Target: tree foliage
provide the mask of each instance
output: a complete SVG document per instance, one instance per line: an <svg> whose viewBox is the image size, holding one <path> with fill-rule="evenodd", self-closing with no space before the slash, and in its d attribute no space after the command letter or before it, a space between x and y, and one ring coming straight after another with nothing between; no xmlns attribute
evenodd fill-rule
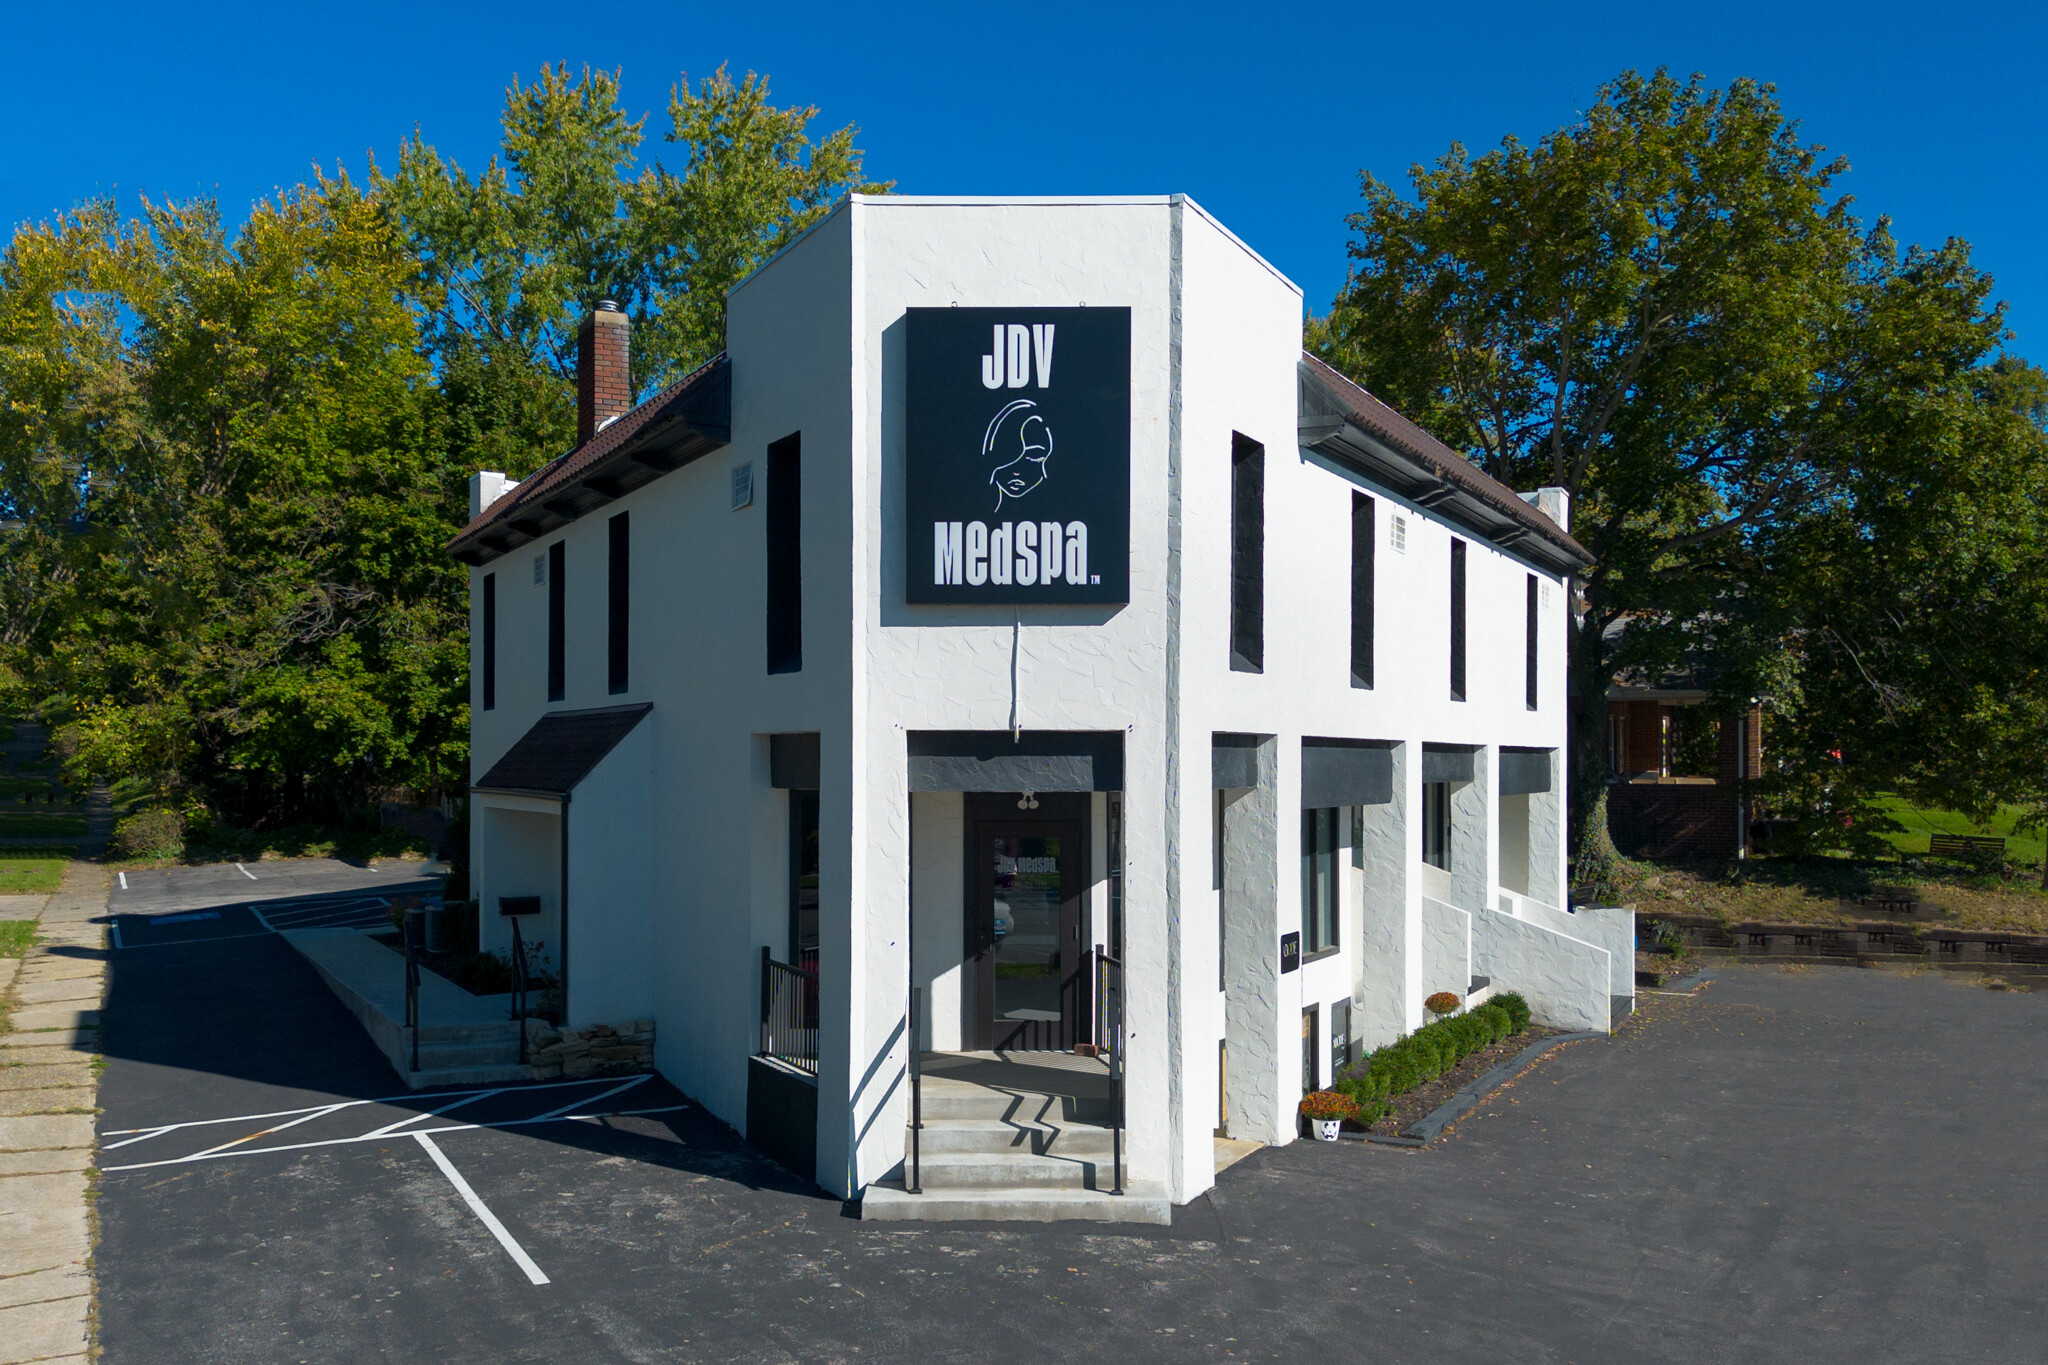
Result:
<svg viewBox="0 0 2048 1365"><path fill-rule="evenodd" d="M1883 686L1913 689L1917 715L1955 714L1963 679L1983 677L1980 644L1961 665L1955 635L1984 621L1958 615L1946 633L1928 630L1930 573L1960 593L1972 564L2018 565L2027 552L2019 529L2039 474L2038 442L1995 400L2003 319L1964 243L1900 249L1885 218L1864 226L1833 187L1847 163L1802 140L1768 85L1742 80L1718 90L1662 72L1617 78L1578 121L1530 146L1513 139L1477 158L1456 144L1435 166L1414 168L1409 195L1365 174L1353 226L1352 272L1330 315L1311 329L1319 352L1514 487L1561 486L1572 495L1573 532L1594 553L1572 639L1572 789L1581 827L1604 780L1605 691L1615 678L1706 660L1726 703L1766 690L1803 698L1796 762L1805 762L1820 731L1860 732L1867 783L1907 773L1916 738L1878 744L1870 723L1895 723ZM1888 685L1852 687L1850 666L1882 637L1885 649L1928 659Z"/></svg>
<svg viewBox="0 0 2048 1365"><path fill-rule="evenodd" d="M213 201L143 205L131 220L106 199L14 234L0 265L0 684L12 706L39 705L60 723L61 748L78 774L145 779L184 813L252 825L339 818L380 789L461 790L467 769L467 575L442 549L467 518L466 478L479 465L525 474L573 443L574 325L599 295L616 297L635 313L635 378L653 383L721 348L725 290L852 188L865 188L851 127L811 142L812 108L776 109L759 77L678 84L668 107L676 165L637 165L643 125L620 110L616 75L546 69L507 92L501 153L473 179L415 135L388 175L373 165L366 184L321 173L230 227Z"/></svg>

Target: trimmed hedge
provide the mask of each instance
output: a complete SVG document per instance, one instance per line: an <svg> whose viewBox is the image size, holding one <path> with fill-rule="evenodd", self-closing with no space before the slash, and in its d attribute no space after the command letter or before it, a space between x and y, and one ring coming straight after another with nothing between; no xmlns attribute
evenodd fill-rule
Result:
<svg viewBox="0 0 2048 1365"><path fill-rule="evenodd" d="M1438 1019L1377 1050L1337 1079L1332 1088L1356 1101L1361 1108L1355 1122L1368 1127L1391 1110L1391 1100L1452 1070L1466 1057L1527 1028L1531 1012L1521 995L1509 992L1466 1014Z"/></svg>

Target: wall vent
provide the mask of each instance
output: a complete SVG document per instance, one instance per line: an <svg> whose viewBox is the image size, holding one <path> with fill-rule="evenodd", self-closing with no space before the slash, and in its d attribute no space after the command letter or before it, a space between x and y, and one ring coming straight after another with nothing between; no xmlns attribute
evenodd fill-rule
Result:
<svg viewBox="0 0 2048 1365"><path fill-rule="evenodd" d="M532 573L532 581L534 586L545 586L547 582L547 556L545 552L534 557Z"/></svg>
<svg viewBox="0 0 2048 1365"><path fill-rule="evenodd" d="M732 468L730 502L731 510L740 510L753 504L754 498L753 462L746 462Z"/></svg>
<svg viewBox="0 0 2048 1365"><path fill-rule="evenodd" d="M1390 518L1390 545L1396 553L1405 553L1406 545L1407 526L1406 517L1399 515L1395 515Z"/></svg>

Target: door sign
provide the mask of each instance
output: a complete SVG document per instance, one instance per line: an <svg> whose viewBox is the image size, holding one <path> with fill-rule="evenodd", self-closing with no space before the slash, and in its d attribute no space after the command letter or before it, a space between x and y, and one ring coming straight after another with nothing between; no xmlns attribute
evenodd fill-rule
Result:
<svg viewBox="0 0 2048 1365"><path fill-rule="evenodd" d="M913 308L906 311L906 598L912 603L1120 603L1128 601L1130 445L1130 309L1129 308Z"/></svg>

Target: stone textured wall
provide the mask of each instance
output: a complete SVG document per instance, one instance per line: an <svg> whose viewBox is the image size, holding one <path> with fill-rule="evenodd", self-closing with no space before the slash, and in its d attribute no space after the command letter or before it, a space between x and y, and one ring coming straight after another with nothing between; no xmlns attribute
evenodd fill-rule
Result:
<svg viewBox="0 0 2048 1365"><path fill-rule="evenodd" d="M526 1020L528 1056L536 1079L578 1079L653 1071L655 1024L648 1018L617 1025L598 1025L564 1032L538 1019Z"/></svg>

